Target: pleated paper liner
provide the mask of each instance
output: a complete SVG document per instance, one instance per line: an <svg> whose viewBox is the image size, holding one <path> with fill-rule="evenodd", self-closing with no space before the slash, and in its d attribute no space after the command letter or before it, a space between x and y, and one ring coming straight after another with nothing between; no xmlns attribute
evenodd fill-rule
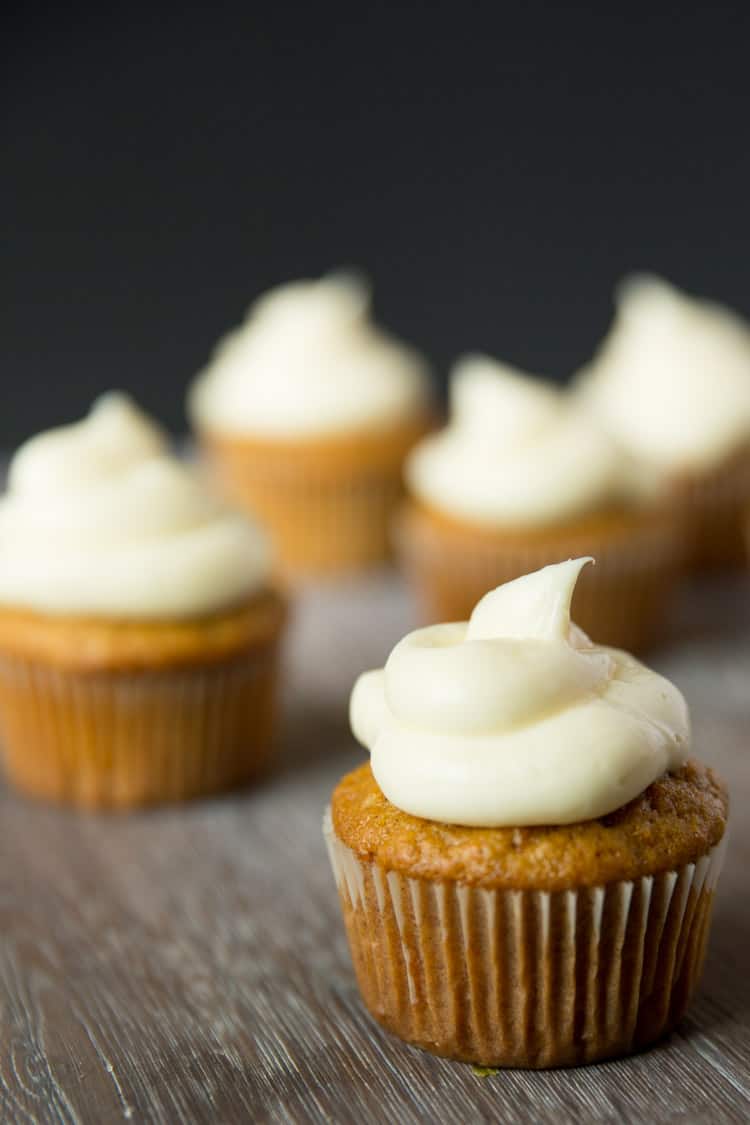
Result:
<svg viewBox="0 0 750 1125"><path fill-rule="evenodd" d="M258 440L206 435L201 443L220 485L231 499L263 521L272 532L283 571L286 575L326 575L366 568L382 561L390 554L389 523L402 493L402 464L409 450L430 426L427 419L418 419L389 429L328 438L292 440Z"/></svg>
<svg viewBox="0 0 750 1125"><path fill-rule="evenodd" d="M409 502L400 511L395 530L397 555L418 601L423 619L429 622L466 620L481 597L496 586L552 563L589 554L597 561L583 570L577 585L571 613L575 622L597 642L635 651L662 640L667 630L671 599L684 564L685 550L684 526L666 513L632 518L623 523L594 520L577 528L550 530L549 535L539 532L505 534L471 527L442 517Z"/></svg>
<svg viewBox="0 0 750 1125"><path fill-rule="evenodd" d="M409 877L362 859L336 837L327 812L323 827L341 902L354 967L364 1004L382 1025L403 1040L437 1054L484 1066L538 1068L579 1065L637 1051L667 1034L682 1017L699 981L707 942L715 888L722 862L724 841L699 860L675 871L603 886L564 891L494 890Z"/></svg>
<svg viewBox="0 0 750 1125"><path fill-rule="evenodd" d="M708 474L684 478L675 482L673 492L674 507L684 521L688 536L688 560L691 569L698 572L725 569L738 569L744 565L746 558L744 529L747 513L750 508L750 448L746 447Z"/></svg>
<svg viewBox="0 0 750 1125"><path fill-rule="evenodd" d="M61 667L24 657L0 653L0 730L6 775L15 786L35 796L90 807L120 808L193 798L247 783L267 768L272 751L277 672L277 643L273 642L223 661L175 668L93 671Z"/></svg>

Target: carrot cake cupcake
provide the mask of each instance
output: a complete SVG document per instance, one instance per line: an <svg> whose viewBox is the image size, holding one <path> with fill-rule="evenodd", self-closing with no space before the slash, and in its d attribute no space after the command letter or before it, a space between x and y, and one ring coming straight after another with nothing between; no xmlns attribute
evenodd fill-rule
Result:
<svg viewBox="0 0 750 1125"><path fill-rule="evenodd" d="M656 277L633 277L621 284L616 293L617 310L612 328L594 358L577 379L578 393L613 435L641 463L643 470L671 490L673 505L682 513L690 535L690 557L696 569L740 565L744 559L743 517L750 504L750 325L724 306L687 296Z"/></svg>
<svg viewBox="0 0 750 1125"><path fill-rule="evenodd" d="M358 983L366 1006L378 1021L402 1039L438 1054L487 1066L544 1067L576 1065L637 1051L669 1032L683 1015L700 978L729 810L725 788L711 770L690 759L689 719L684 699L673 685L622 651L595 646L569 619L571 596L585 558L544 568L485 595L467 622L434 626L409 634L393 649L384 669L363 674L354 687L350 712L354 735L370 750L371 762L345 777L335 789L324 826Z"/></svg>
<svg viewBox="0 0 750 1125"><path fill-rule="evenodd" d="M98 400L84 421L39 435L22 446L11 462L7 495L0 502L0 727L6 772L11 781L31 794L91 806L125 806L192 797L244 782L265 768L270 751L278 644L285 614L283 601L270 585L271 558L267 538L252 522L217 503L189 468L169 455L163 434L123 395L110 394Z"/></svg>
<svg viewBox="0 0 750 1125"><path fill-rule="evenodd" d="M681 527L641 477L637 467L599 423L560 389L479 355L459 362L451 380L451 417L445 429L420 441L405 465L409 497L399 518L396 537L401 560L428 621L465 619L485 591L531 570L581 554L595 554L598 564L581 578L574 607L575 620L605 642L635 650L655 640L662 633L683 550Z"/></svg>
<svg viewBox="0 0 750 1125"><path fill-rule="evenodd" d="M381 561L387 555L389 518L401 491L401 468L407 452L428 426L431 411L428 377L424 363L413 350L385 334L369 318L369 291L359 278L342 274L284 285L262 296L252 305L244 323L221 341L210 363L190 391L189 411L202 447L229 497L263 517L274 536L280 561L286 572L315 574L355 569Z"/></svg>

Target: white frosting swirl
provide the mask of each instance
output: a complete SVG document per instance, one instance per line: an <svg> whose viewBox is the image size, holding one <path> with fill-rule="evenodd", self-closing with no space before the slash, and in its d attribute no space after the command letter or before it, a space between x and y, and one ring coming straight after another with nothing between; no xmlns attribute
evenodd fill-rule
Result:
<svg viewBox="0 0 750 1125"><path fill-rule="evenodd" d="M373 773L385 796L402 811L441 822L485 827L568 824L606 815L634 798L663 773L684 763L691 738L686 703L676 687L623 652L594 646L570 620L570 603L580 569L591 559L578 559L548 567L491 591L477 605L469 622L432 626L409 634L394 648L383 670L365 673L355 684L350 703L351 726L357 739L370 749Z"/></svg>
<svg viewBox="0 0 750 1125"><path fill-rule="evenodd" d="M524 527L558 523L640 495L640 483L632 464L602 426L586 412L578 409L562 391L482 356L471 356L458 363L451 381L451 421L444 430L421 441L407 460L406 477L412 493L428 505L458 517L485 524Z"/></svg>
<svg viewBox="0 0 750 1125"><path fill-rule="evenodd" d="M265 535L243 517L222 507L190 469L169 455L165 437L123 394L109 394L98 400L85 420L35 436L19 449L10 465L8 494L0 501L0 603L47 612L134 618L189 616L217 610L247 596L266 582L270 569L270 551Z"/></svg>
<svg viewBox="0 0 750 1125"><path fill-rule="evenodd" d="M417 353L379 330L369 319L369 290L358 277L336 273L316 281L297 281L272 290L253 303L243 324L220 341L212 359L191 390L188 407L196 428L223 433L283 437L327 434L403 421L425 411L429 401L428 378L425 366Z"/></svg>
<svg viewBox="0 0 750 1125"><path fill-rule="evenodd" d="M617 310L612 328L589 365L579 374L578 393L625 448L651 466L666 473L710 469L750 439L750 327L740 317L718 304L689 297L658 278L638 275L621 284L616 293Z"/></svg>

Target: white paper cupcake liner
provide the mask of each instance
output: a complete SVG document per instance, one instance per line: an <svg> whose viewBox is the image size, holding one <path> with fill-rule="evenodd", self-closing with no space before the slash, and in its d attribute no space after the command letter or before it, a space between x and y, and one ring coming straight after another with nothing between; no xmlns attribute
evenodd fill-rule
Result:
<svg viewBox="0 0 750 1125"><path fill-rule="evenodd" d="M706 947L715 885L721 869L724 841L699 860L677 870L601 886L562 891L494 890L409 877L360 858L336 837L327 812L324 833L340 897L354 966L364 1002L375 1018L402 1039L436 1053L486 1066L548 1067L581 1064L638 1050L667 1033L680 1019L699 980Z"/></svg>

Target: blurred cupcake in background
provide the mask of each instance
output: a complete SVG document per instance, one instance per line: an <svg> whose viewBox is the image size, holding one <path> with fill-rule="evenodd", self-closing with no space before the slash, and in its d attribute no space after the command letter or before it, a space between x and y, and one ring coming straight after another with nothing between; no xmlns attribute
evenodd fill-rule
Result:
<svg viewBox="0 0 750 1125"><path fill-rule="evenodd" d="M389 552L389 520L401 490L403 460L410 449L429 427L431 412L429 381L424 363L416 352L386 334L371 322L369 289L359 276L335 273L318 280L297 281L269 291L252 305L244 323L221 341L211 361L189 393L189 411L199 441L227 495L265 520L275 539L281 566L289 573L317 574L350 570L380 562Z"/></svg>
<svg viewBox="0 0 750 1125"><path fill-rule="evenodd" d="M607 643L637 649L660 637L683 551L680 527L641 480L636 467L596 420L578 408L564 392L485 357L473 356L459 362L451 379L451 417L445 429L424 439L412 453L405 467L409 496L397 524L398 551L427 620L463 620L485 591L529 571L582 554L594 554L598 563L580 577L573 614L582 627Z"/></svg>
<svg viewBox="0 0 750 1125"><path fill-rule="evenodd" d="M244 782L264 769L270 755L279 641L285 615L284 602L270 584L271 558L267 536L246 518L223 507L188 468L170 456L164 436L124 395L110 394L98 400L84 421L44 433L24 444L11 461L7 494L0 502L0 724L6 771L11 781L31 794L88 806L121 807L197 796Z"/></svg>
<svg viewBox="0 0 750 1125"><path fill-rule="evenodd" d="M727 308L682 294L676 288L653 276L634 276L620 285L616 294L617 310L612 328L589 365L579 374L574 390L615 437L642 465L643 471L670 488L673 503L682 512L689 531L691 560L696 569L737 565L743 560L743 519L750 503L750 325Z"/></svg>

